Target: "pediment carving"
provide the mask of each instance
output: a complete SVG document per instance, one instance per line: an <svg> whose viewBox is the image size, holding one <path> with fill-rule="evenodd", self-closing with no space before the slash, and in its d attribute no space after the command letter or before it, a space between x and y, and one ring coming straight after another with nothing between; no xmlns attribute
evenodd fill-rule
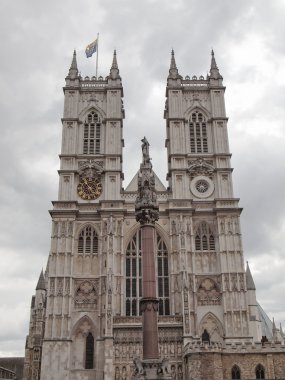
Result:
<svg viewBox="0 0 285 380"><path fill-rule="evenodd" d="M103 161L87 160L86 161L82 161L78 162L79 170L78 170L80 178L95 178L99 180L100 179L103 172Z"/></svg>
<svg viewBox="0 0 285 380"><path fill-rule="evenodd" d="M203 159L198 159L194 160L189 160L188 163L188 172L190 175L191 179L192 179L197 176L206 176L212 179L215 169L213 165L212 166L212 161L208 161Z"/></svg>

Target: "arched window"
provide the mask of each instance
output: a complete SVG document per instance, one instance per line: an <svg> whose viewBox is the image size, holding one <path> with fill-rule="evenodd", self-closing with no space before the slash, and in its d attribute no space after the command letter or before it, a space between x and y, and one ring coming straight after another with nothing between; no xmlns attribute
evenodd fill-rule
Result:
<svg viewBox="0 0 285 380"><path fill-rule="evenodd" d="M94 348L94 338L90 331L86 338L85 364L85 369L93 369Z"/></svg>
<svg viewBox="0 0 285 380"><path fill-rule="evenodd" d="M202 341L203 342L210 343L210 336L207 330L205 328L204 330L201 337Z"/></svg>
<svg viewBox="0 0 285 380"><path fill-rule="evenodd" d="M195 250L198 251L215 251L215 239L213 234L210 229L210 228L207 223L203 222L199 225L195 237Z"/></svg>
<svg viewBox="0 0 285 380"><path fill-rule="evenodd" d="M236 365L234 365L231 372L232 376L231 379L234 380L240 380L241 378L240 370L238 366Z"/></svg>
<svg viewBox="0 0 285 380"><path fill-rule="evenodd" d="M168 254L166 246L164 242L158 234L157 237L157 269L158 287L159 309L159 315L170 315L169 300L169 282L168 259Z"/></svg>
<svg viewBox="0 0 285 380"><path fill-rule="evenodd" d="M98 237L94 228L90 226L86 226L81 232L79 236L78 243L78 253L81 254L97 254L98 252Z"/></svg>
<svg viewBox="0 0 285 380"><path fill-rule="evenodd" d="M258 365L257 366L255 371L256 373L256 379L265 379L265 371L264 367L260 364Z"/></svg>
<svg viewBox="0 0 285 380"><path fill-rule="evenodd" d="M127 248L126 255L126 315L130 316L134 316L139 315L139 300L142 296L142 273L141 250L141 233L137 232L129 243Z"/></svg>
<svg viewBox="0 0 285 380"><path fill-rule="evenodd" d="M136 316L141 314L139 307L139 301L142 296L142 262L141 239L141 230L138 230L128 244L126 252L126 315L131 316ZM159 315L170 315L169 298L169 279L168 258L168 254L166 246L164 242L156 232L156 248L155 252L157 261L157 275L159 306Z"/></svg>
<svg viewBox="0 0 285 380"><path fill-rule="evenodd" d="M84 131L83 150L83 154L100 154L100 150L101 128L101 121L98 114L94 111L93 111L88 114L88 115L85 121L84 126Z"/></svg>
<svg viewBox="0 0 285 380"><path fill-rule="evenodd" d="M208 145L207 130L206 119L204 115L200 112L196 111L191 114L189 122L190 136L190 152L193 153L207 153L208 151Z"/></svg>

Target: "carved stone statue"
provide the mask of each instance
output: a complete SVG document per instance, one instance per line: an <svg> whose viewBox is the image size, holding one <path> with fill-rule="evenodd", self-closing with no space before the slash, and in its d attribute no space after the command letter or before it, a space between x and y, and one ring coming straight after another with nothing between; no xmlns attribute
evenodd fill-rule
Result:
<svg viewBox="0 0 285 380"><path fill-rule="evenodd" d="M138 175L138 195L136 201L135 207L136 213L136 220L143 224L154 224L158 220L159 216L157 198L155 188L155 179L150 160L149 151L149 144L145 136L142 140L142 162L140 166L140 171Z"/></svg>
<svg viewBox="0 0 285 380"><path fill-rule="evenodd" d="M144 375L145 371L144 371L142 363L140 359L138 358L134 358L133 362L134 362L135 367L133 371L133 374L131 374L135 377L137 377L141 375Z"/></svg>
<svg viewBox="0 0 285 380"><path fill-rule="evenodd" d="M145 136L141 141L142 141L142 148L143 160L143 164L150 163L149 149L149 145L150 145L147 140Z"/></svg>

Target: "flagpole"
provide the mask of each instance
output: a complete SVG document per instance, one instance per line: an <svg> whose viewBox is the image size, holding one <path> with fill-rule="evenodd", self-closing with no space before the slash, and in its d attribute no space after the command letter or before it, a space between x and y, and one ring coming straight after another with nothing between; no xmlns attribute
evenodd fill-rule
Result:
<svg viewBox="0 0 285 380"><path fill-rule="evenodd" d="M98 79L98 62L99 46L99 33L97 33L97 47L96 62L96 79Z"/></svg>

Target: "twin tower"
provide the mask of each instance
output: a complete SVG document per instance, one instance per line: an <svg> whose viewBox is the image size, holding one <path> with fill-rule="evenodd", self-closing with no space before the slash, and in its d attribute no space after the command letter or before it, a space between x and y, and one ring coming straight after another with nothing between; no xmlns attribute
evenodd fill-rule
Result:
<svg viewBox="0 0 285 380"><path fill-rule="evenodd" d="M51 245L45 273L41 273L32 302L29 334L27 338L24 374L24 380L125 380L135 376L133 359L142 357L142 318L140 304L142 293L142 234L140 225L136 220L135 205L138 194L138 172L130 184L123 189L123 120L125 116L123 101L123 89L115 51L109 76L105 77L81 77L78 71L75 51L64 89L64 112L62 120L62 145L60 159L58 200L53 201ZM158 325L159 355L169 359L168 373L176 380L194 380L248 379L273 377L285 371L284 364L275 369L274 356L282 357L284 351L276 343L275 351L266 343L261 344L262 325L256 300L254 283L249 270L244 267L239 217L241 210L233 194L232 177L224 98L225 87L213 53L208 77L182 77L179 73L172 50L169 73L167 79L165 108L167 163L167 189L155 174L154 183L160 218L154 224L156 295L158 299Z"/></svg>

